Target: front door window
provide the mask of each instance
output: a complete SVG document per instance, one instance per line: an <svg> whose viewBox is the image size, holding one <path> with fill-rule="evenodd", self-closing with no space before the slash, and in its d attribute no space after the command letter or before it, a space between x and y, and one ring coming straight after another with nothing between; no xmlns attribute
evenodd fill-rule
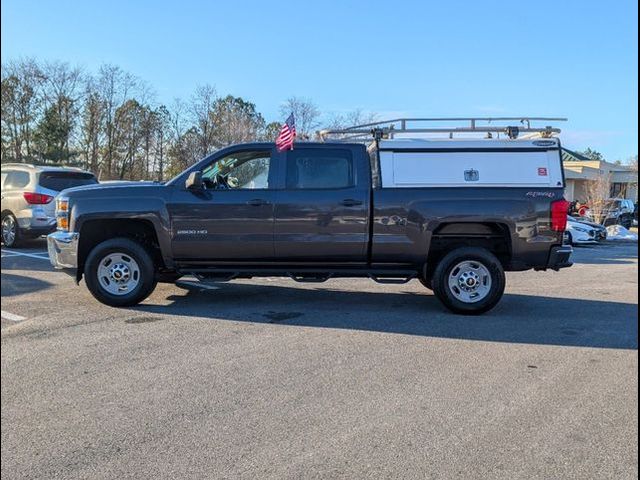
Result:
<svg viewBox="0 0 640 480"><path fill-rule="evenodd" d="M229 190L252 190L269 189L269 181L270 151L245 151L231 154L217 160L203 170L203 181L208 189Z"/></svg>

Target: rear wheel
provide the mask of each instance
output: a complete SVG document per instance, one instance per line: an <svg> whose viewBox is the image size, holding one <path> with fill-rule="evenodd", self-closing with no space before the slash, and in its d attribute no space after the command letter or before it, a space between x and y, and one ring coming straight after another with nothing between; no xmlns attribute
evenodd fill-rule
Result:
<svg viewBox="0 0 640 480"><path fill-rule="evenodd" d="M441 260L435 270L433 280L434 293L443 304L451 311L461 314L474 315L486 312L493 308L503 296L505 285L505 277L503 268L499 260L490 252L484 248L472 247L463 247L452 251Z"/></svg>
<svg viewBox="0 0 640 480"><path fill-rule="evenodd" d="M22 237L17 221L14 215L10 213L8 213L2 217L2 240L5 246L9 248L16 247L21 243Z"/></svg>
<svg viewBox="0 0 640 480"><path fill-rule="evenodd" d="M87 258L84 269L84 275L87 286L95 298L101 302L110 306L119 307L136 305L149 296L157 284L153 260L147 251L139 244L127 238L115 238L101 243L92 249Z"/></svg>

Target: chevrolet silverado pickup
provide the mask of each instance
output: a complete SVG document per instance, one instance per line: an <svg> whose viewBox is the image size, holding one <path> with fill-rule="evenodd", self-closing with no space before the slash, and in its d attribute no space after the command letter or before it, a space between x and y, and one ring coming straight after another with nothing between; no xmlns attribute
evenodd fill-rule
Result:
<svg viewBox="0 0 640 480"><path fill-rule="evenodd" d="M64 190L56 200L58 230L47 237L51 264L72 274L78 283L82 278L96 299L111 306L132 306L149 296L158 282L172 282L186 274L206 283L261 276L287 276L296 281L319 282L338 277L368 277L378 282L401 283L417 279L451 311L463 314L480 314L496 306L505 289L505 271L554 270L570 266L571 247L562 244L569 204L564 198L564 180L559 139L553 137L443 140L378 137L368 145L349 141L298 142L292 150L279 152L273 143L236 144L213 153L166 183L148 183L95 185Z"/></svg>

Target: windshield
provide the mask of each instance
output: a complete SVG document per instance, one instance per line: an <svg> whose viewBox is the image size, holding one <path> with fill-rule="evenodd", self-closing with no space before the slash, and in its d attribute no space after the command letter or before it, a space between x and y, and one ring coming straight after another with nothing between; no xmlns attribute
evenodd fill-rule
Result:
<svg viewBox="0 0 640 480"><path fill-rule="evenodd" d="M98 182L95 176L91 173L79 172L41 172L39 179L39 184L44 188L56 191L61 191L65 189L81 186L97 184Z"/></svg>
<svg viewBox="0 0 640 480"><path fill-rule="evenodd" d="M618 200L613 200L615 201L609 201L605 202L604 207L608 209L616 209L620 208L621 204L622 203Z"/></svg>

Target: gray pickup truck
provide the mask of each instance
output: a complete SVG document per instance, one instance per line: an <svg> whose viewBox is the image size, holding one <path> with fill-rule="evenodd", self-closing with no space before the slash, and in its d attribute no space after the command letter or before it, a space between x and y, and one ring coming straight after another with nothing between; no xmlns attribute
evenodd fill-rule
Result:
<svg viewBox="0 0 640 480"><path fill-rule="evenodd" d="M57 200L58 230L47 237L51 264L72 274L78 283L83 278L96 299L111 306L131 306L149 297L158 282L172 282L186 274L206 283L259 276L288 276L296 281L319 282L338 277L367 277L382 283L403 283L416 278L453 312L465 314L485 313L499 302L505 287L505 271L554 270L570 266L571 247L562 244L569 203L563 199L564 186L559 139L530 140L377 140L368 145L340 142L299 143L290 151L278 152L273 143L240 144L217 151L166 183L96 185L65 190Z"/></svg>

